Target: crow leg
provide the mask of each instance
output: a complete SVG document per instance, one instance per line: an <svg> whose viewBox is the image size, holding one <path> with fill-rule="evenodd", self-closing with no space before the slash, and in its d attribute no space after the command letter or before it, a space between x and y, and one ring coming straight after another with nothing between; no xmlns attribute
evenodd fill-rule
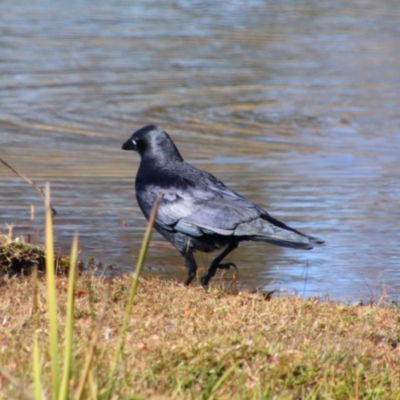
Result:
<svg viewBox="0 0 400 400"><path fill-rule="evenodd" d="M183 254L185 261L185 265L188 273L188 277L185 282L185 285L189 285L196 276L197 269L197 265L192 251L188 251Z"/></svg>
<svg viewBox="0 0 400 400"><path fill-rule="evenodd" d="M236 242L231 242L223 252L213 260L207 272L204 276L201 277L201 282L202 286L206 289L210 280L215 274L217 269L228 269L232 266L236 267L237 266L233 263L229 262L229 263L220 264L223 259L231 252L238 247L238 242L234 241Z"/></svg>

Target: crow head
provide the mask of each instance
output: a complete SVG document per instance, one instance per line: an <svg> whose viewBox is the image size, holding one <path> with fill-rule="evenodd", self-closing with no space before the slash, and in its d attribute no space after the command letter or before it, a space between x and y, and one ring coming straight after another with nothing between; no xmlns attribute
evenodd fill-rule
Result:
<svg viewBox="0 0 400 400"><path fill-rule="evenodd" d="M158 164L166 162L177 161L183 161L183 160L177 148L167 133L155 125L149 125L140 129L132 134L131 138L126 141L122 146L122 150L133 150L138 152L143 160L151 159Z"/></svg>

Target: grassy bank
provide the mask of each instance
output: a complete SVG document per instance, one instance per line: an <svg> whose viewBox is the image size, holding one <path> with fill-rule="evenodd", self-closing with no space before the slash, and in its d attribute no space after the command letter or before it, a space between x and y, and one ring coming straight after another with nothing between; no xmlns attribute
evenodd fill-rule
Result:
<svg viewBox="0 0 400 400"><path fill-rule="evenodd" d="M128 322L124 346L113 381L113 398L152 399L182 398L187 399L241 399L344 398L393 399L400 398L400 315L397 307L349 306L314 299L306 300L296 297L273 298L267 302L262 295L243 292L234 295L212 288L209 293L198 287L185 287L179 284L151 279L141 279L132 312ZM32 351L34 331L38 334L40 355L42 362L41 377L45 393L51 394L51 368L48 347L47 293L45 280L38 279L36 289L32 277L3 278L1 283L0 318L0 398L21 398L33 396ZM77 278L75 293L74 349L72 355L71 397L77 389L97 328L99 334L83 398L101 398L105 390L132 281L131 277L126 276L107 281L96 277L83 275ZM67 278L57 278L58 309L57 314L60 340L63 344L67 296Z"/></svg>

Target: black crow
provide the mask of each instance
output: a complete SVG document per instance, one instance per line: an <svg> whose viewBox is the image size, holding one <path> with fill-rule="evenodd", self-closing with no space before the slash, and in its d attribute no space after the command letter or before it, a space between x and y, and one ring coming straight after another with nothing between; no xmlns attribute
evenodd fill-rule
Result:
<svg viewBox="0 0 400 400"><path fill-rule="evenodd" d="M137 201L147 220L157 196L161 196L155 222L155 229L175 246L184 258L188 276L184 284L189 285L196 275L197 267L193 253L197 250L208 253L226 246L222 253L213 260L206 274L201 277L201 284L205 288L218 269L228 269L232 266L237 267L232 263L220 263L230 252L237 248L239 243L247 240L268 242L280 246L303 249L312 249L314 244L324 243L323 241L311 236L306 235L290 227L269 215L265 210L228 188L224 183L206 171L198 169L184 161L173 141L167 133L155 125L149 125L138 130L123 144L122 149L137 151L141 157L141 161L135 183Z"/></svg>

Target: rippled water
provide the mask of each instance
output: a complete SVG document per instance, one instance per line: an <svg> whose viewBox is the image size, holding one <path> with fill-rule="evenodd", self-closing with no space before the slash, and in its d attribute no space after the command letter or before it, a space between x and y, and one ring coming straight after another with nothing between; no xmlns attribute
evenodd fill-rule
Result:
<svg viewBox="0 0 400 400"><path fill-rule="evenodd" d="M0 8L0 157L41 185L50 180L56 210L55 229L59 251L67 252L73 233L79 230L82 259L92 255L121 272L133 269L145 224L135 201L133 183L139 156L119 150L122 143L133 131L148 123L159 124L172 135L185 159L217 175L232 188L256 202L292 226L325 239L325 246L309 251L283 249L260 243L243 243L231 258L239 267L239 285L249 289L296 291L305 296L325 296L345 301L376 299L383 291L399 301L400 280L399 219L400 183L400 56L400 10L396 1L302 2L225 1L220 3L187 1L167 2L150 1L136 2L76 1L71 3L46 1L18 2L2 0ZM31 187L0 164L0 228L12 222L16 234L39 234L43 220L41 199ZM161 237L154 235L147 262L147 273L182 279L186 275L181 257ZM213 257L197 254L198 263L203 269ZM30 204L36 206L36 219L30 222Z"/></svg>

